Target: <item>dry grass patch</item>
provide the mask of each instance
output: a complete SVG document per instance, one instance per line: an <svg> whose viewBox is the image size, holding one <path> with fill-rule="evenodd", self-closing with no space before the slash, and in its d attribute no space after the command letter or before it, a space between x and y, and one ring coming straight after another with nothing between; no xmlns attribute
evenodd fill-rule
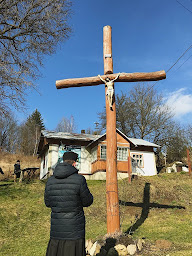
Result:
<svg viewBox="0 0 192 256"><path fill-rule="evenodd" d="M37 156L28 156L20 154L11 154L3 152L0 152L0 166L2 169L4 173L4 175L0 174L0 180L6 180L13 179L14 167L14 165L18 159L19 160L21 161L21 169L27 168L30 167L40 167L40 159L37 158ZM39 171L37 171L36 177L39 177ZM25 178L27 176L26 172L25 174Z"/></svg>

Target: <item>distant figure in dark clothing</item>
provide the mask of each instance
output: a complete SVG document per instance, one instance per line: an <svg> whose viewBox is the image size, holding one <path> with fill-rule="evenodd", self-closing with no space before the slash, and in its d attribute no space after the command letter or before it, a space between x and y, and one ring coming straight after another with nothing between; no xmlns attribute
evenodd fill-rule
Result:
<svg viewBox="0 0 192 256"><path fill-rule="evenodd" d="M20 178L21 171L20 164L20 160L16 160L18 161L14 164L14 180L15 182L17 178Z"/></svg>
<svg viewBox="0 0 192 256"><path fill-rule="evenodd" d="M4 174L4 173L1 167L0 168L0 172L3 176Z"/></svg>
<svg viewBox="0 0 192 256"><path fill-rule="evenodd" d="M89 207L93 202L93 197L89 190L87 186L86 180L83 176L78 174L78 171L75 167L78 156L75 152L65 152L63 156L63 163L59 163L56 167L53 175L48 180L46 185L44 198L46 206L51 208L51 225L50 238L47 250L46 256L86 256L85 247L85 218L84 214L83 207Z"/></svg>

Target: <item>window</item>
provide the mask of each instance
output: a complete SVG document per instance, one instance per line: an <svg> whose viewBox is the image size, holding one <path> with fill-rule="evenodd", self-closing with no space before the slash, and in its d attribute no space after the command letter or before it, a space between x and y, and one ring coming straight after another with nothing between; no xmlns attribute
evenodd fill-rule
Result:
<svg viewBox="0 0 192 256"><path fill-rule="evenodd" d="M144 165L143 159L143 155L141 154L132 154L132 164L135 166L142 168Z"/></svg>
<svg viewBox="0 0 192 256"><path fill-rule="evenodd" d="M128 148L124 147L117 147L117 160L120 161L127 161L128 159Z"/></svg>
<svg viewBox="0 0 192 256"><path fill-rule="evenodd" d="M106 146L102 145L101 146L101 151L100 155L101 159L106 159Z"/></svg>
<svg viewBox="0 0 192 256"><path fill-rule="evenodd" d="M127 161L128 159L128 148L124 147L117 147L117 160L120 161ZM101 145L101 149L100 158L104 160L105 159L106 161L106 147L105 145Z"/></svg>

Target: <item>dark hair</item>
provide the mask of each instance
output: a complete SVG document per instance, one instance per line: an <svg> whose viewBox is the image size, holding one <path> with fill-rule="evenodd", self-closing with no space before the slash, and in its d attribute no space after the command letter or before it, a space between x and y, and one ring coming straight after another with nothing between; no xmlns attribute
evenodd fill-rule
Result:
<svg viewBox="0 0 192 256"><path fill-rule="evenodd" d="M63 161L65 162L72 165L75 161L74 160L70 160L68 159Z"/></svg>
<svg viewBox="0 0 192 256"><path fill-rule="evenodd" d="M78 158L78 154L74 153L76 152L69 151L67 153L66 151L63 155L63 159L64 161L67 160L74 160L72 161L76 162Z"/></svg>
<svg viewBox="0 0 192 256"><path fill-rule="evenodd" d="M20 160L17 160L17 162L20 162Z"/></svg>

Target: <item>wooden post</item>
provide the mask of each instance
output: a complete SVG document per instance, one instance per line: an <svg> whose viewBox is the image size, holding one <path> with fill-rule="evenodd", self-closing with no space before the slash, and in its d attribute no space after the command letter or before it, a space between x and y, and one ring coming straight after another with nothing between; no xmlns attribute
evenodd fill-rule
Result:
<svg viewBox="0 0 192 256"><path fill-rule="evenodd" d="M107 148L106 171L106 192L107 214L107 233L112 234L120 231L119 203L118 194L117 171L117 146L116 123L116 117L115 96L115 92L113 98L113 104L111 109L106 95L106 131ZM103 29L103 47L104 69L104 74L113 74L112 46L111 33L111 26L105 26ZM105 90L105 94L106 94L107 88L106 86Z"/></svg>
<svg viewBox="0 0 192 256"><path fill-rule="evenodd" d="M191 163L190 158L189 149L187 149L187 153L188 165L189 173L189 177L191 174Z"/></svg>
<svg viewBox="0 0 192 256"><path fill-rule="evenodd" d="M130 147L128 150L128 183L131 183L132 167L132 164L130 152Z"/></svg>

